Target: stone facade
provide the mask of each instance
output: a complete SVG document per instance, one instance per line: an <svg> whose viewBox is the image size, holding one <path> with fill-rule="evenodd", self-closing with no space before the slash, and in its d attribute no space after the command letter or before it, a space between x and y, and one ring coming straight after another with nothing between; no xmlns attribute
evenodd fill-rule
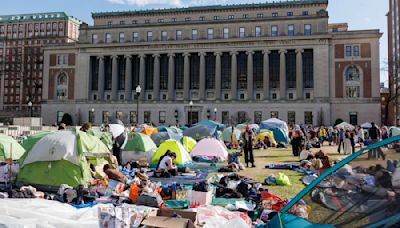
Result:
<svg viewBox="0 0 400 228"><path fill-rule="evenodd" d="M358 123L369 121L380 123L379 60L379 39L381 35L378 30L348 31L347 24L328 24L327 1L323 0L300 1L227 6L201 7L178 9L93 14L94 26L82 25L78 44L45 49L45 76L42 108L46 111L44 122L50 124L59 121L63 113L71 113L76 124L89 120L97 124L107 122L109 117L117 117L127 124L135 124L138 118L140 123L169 124L182 124L191 123L209 118L231 124L247 121L256 122L275 116L291 123L332 125L337 118ZM74 56L75 62L64 66L52 65L52 60L59 52ZM142 90L138 99L135 89L139 84ZM66 78L61 84L59 79Z"/></svg>

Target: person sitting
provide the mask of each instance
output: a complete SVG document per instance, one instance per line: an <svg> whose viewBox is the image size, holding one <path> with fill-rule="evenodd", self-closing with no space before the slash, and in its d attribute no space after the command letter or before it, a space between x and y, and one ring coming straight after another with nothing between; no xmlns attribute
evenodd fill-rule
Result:
<svg viewBox="0 0 400 228"><path fill-rule="evenodd" d="M103 172L107 175L109 179L118 181L124 183L126 183L128 179L126 176L125 176L119 171L115 169L114 168L113 170L109 164L105 164L103 167Z"/></svg>
<svg viewBox="0 0 400 228"><path fill-rule="evenodd" d="M63 123L61 123L58 128L58 130L65 130L66 129L66 125Z"/></svg>
<svg viewBox="0 0 400 228"><path fill-rule="evenodd" d="M257 141L256 146L255 144L255 149L259 149L263 148L264 145L262 140L261 139L260 137Z"/></svg>
<svg viewBox="0 0 400 228"><path fill-rule="evenodd" d="M88 123L84 123L80 129L80 131L87 132L91 129L92 126L91 123L87 122Z"/></svg>
<svg viewBox="0 0 400 228"><path fill-rule="evenodd" d="M164 156L160 157L160 159L156 169L156 176L159 177L166 177L175 176L178 174L178 170L177 166L173 163L173 160L177 158L176 153L172 152L169 149L165 154Z"/></svg>
<svg viewBox="0 0 400 228"><path fill-rule="evenodd" d="M242 150L237 152L233 152L228 154L228 167L235 166L235 165L241 170L245 169L243 168L245 167L241 164L240 159L240 158L243 154Z"/></svg>
<svg viewBox="0 0 400 228"><path fill-rule="evenodd" d="M305 144L301 144L300 147L301 150L300 155L300 161L313 159L314 157L314 155L303 145Z"/></svg>
<svg viewBox="0 0 400 228"><path fill-rule="evenodd" d="M264 140L264 149L269 148L267 147L272 147L272 144L269 138L270 137L265 137Z"/></svg>

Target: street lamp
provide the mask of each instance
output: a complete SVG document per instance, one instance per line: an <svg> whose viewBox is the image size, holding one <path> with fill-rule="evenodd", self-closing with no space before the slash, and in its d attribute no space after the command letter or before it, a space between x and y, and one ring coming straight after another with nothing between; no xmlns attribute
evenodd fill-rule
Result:
<svg viewBox="0 0 400 228"><path fill-rule="evenodd" d="M190 109L189 122L189 126L193 125L192 124L192 112L193 102L192 99L189 103Z"/></svg>
<svg viewBox="0 0 400 228"><path fill-rule="evenodd" d="M214 120L217 121L217 108L214 108Z"/></svg>
<svg viewBox="0 0 400 228"><path fill-rule="evenodd" d="M32 108L33 104L30 100L28 103L28 105L30 113L30 117L34 116L33 115L33 106Z"/></svg>
<svg viewBox="0 0 400 228"><path fill-rule="evenodd" d="M136 92L137 98L136 97L137 101L137 106L136 117L136 121L138 125L139 121L139 96L140 98L141 88L139 84L136 88Z"/></svg>
<svg viewBox="0 0 400 228"><path fill-rule="evenodd" d="M94 124L95 120L95 112L94 114L95 110L94 108L91 108L90 112L89 115L90 113L89 118L89 122L93 124Z"/></svg>

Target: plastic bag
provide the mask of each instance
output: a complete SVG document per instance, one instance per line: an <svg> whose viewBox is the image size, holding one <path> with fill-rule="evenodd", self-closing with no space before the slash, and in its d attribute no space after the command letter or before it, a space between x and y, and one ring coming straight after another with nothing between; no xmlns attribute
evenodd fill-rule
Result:
<svg viewBox="0 0 400 228"><path fill-rule="evenodd" d="M276 184L278 185L287 186L291 186L290 180L288 176L283 173L279 173L279 177L276 180Z"/></svg>

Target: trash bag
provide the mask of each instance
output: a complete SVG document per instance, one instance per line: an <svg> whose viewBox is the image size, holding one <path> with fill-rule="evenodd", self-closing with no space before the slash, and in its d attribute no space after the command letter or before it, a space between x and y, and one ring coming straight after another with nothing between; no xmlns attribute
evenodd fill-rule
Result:
<svg viewBox="0 0 400 228"><path fill-rule="evenodd" d="M276 180L276 184L278 185L287 186L291 186L290 180L288 176L283 173L279 173L279 177Z"/></svg>

